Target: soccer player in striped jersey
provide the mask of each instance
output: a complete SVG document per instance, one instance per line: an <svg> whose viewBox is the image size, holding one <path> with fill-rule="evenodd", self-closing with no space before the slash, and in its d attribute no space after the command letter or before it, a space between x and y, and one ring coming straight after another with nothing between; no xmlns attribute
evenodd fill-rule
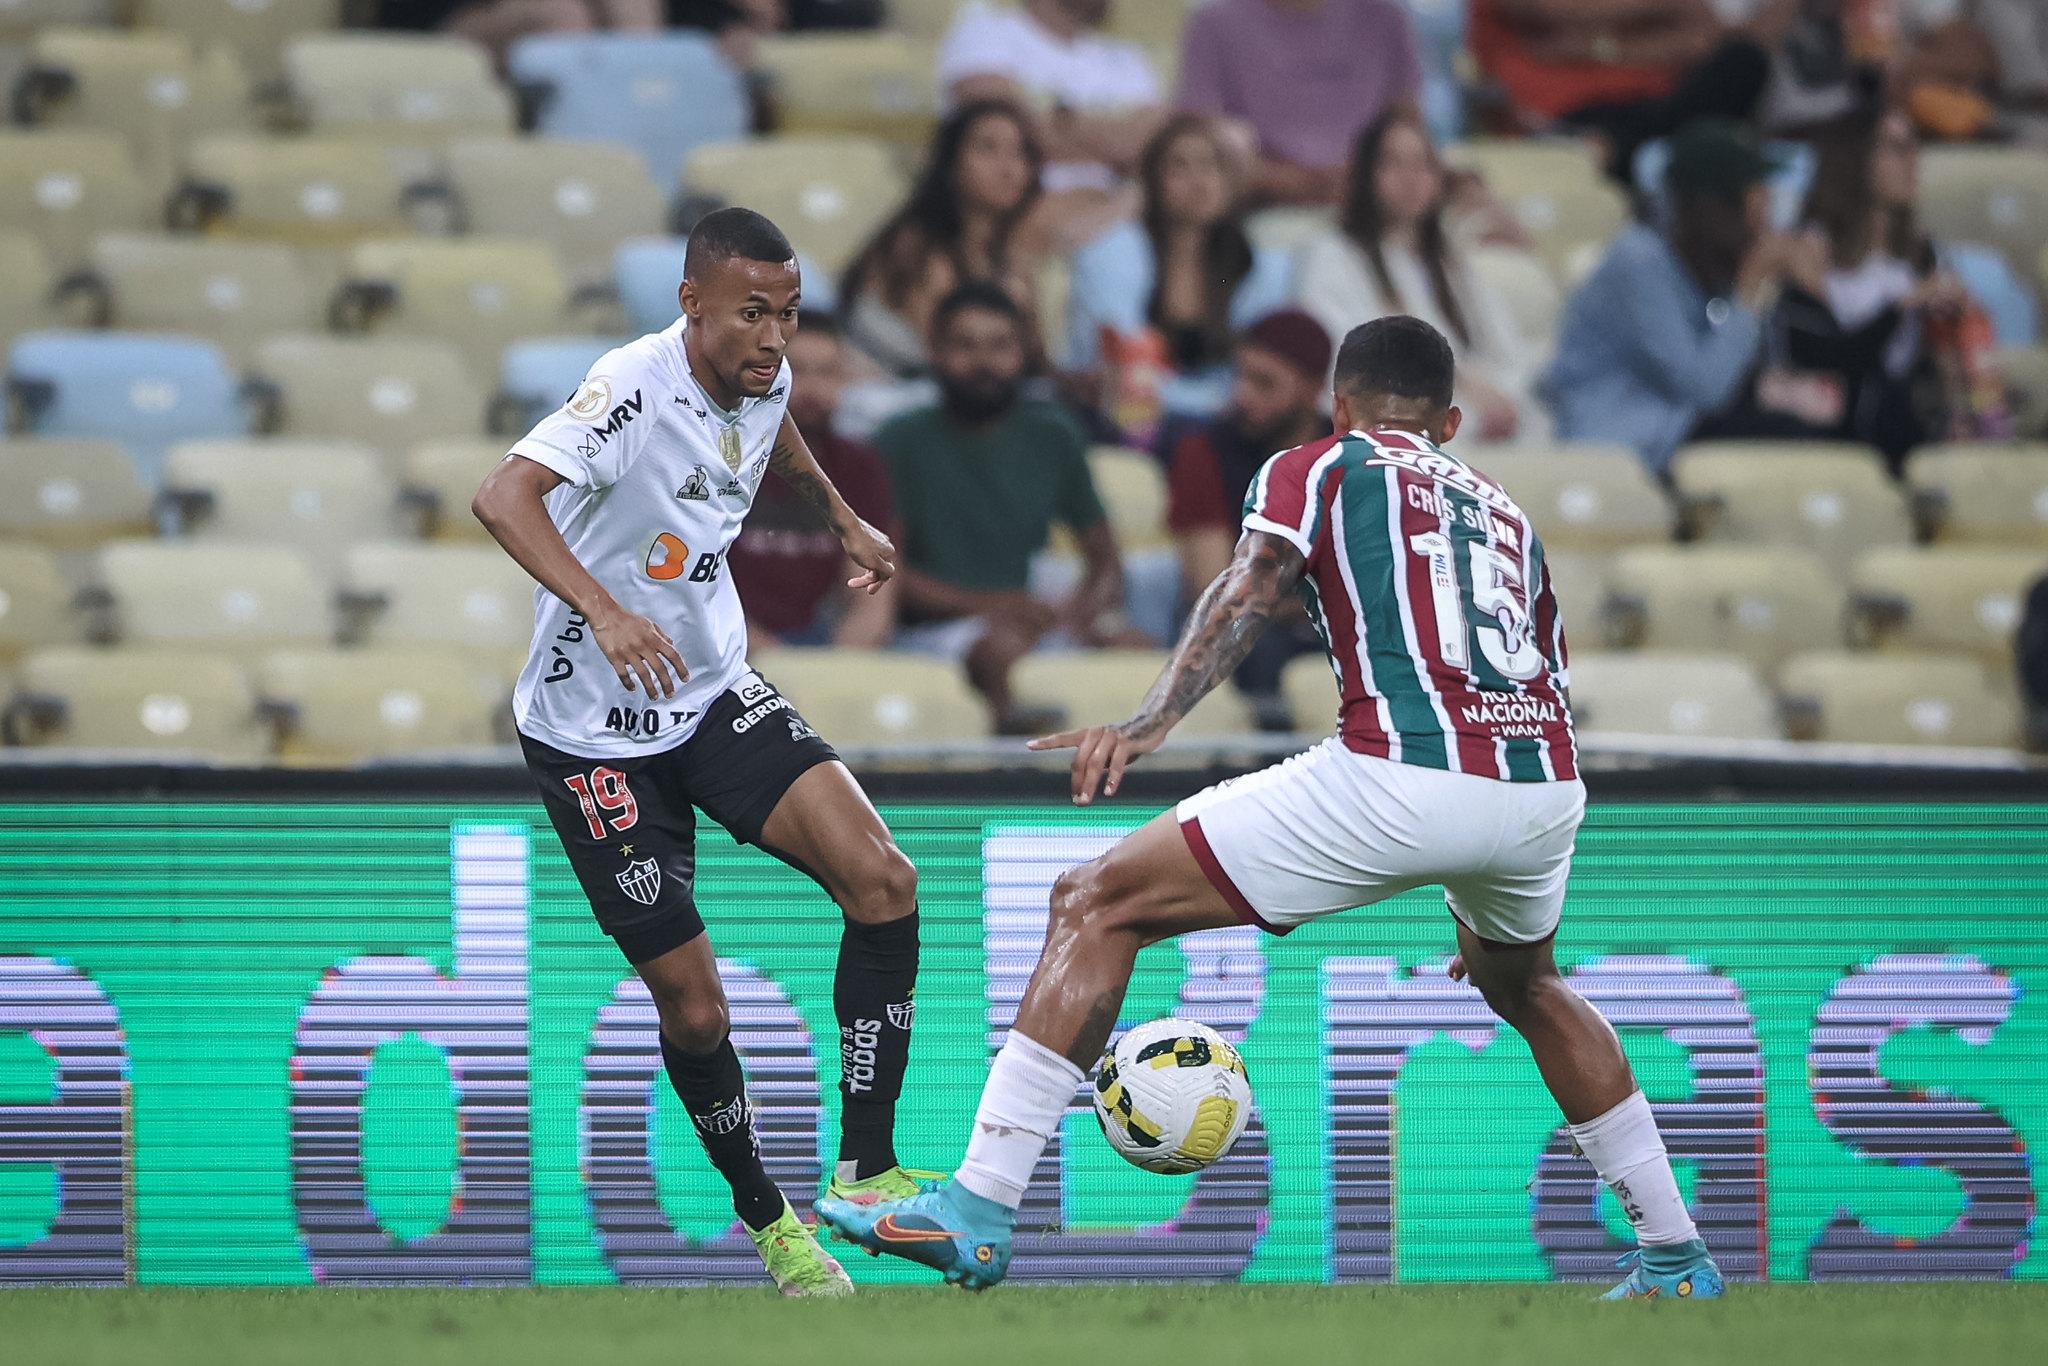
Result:
<svg viewBox="0 0 2048 1366"><path fill-rule="evenodd" d="M1055 883L1046 944L1009 1036L992 1066L961 1170L909 1198L865 1206L827 1199L816 1210L844 1238L932 1266L970 1288L995 1284L1007 1270L1014 1213L1041 1153L1116 1024L1138 948L1183 934L1245 921L1272 933L1423 885L1442 885L1460 949L1452 965L1527 1042L1577 1144L1617 1195L1639 1238L1632 1271L1610 1296L1715 1297L1723 1282L1682 1201L1651 1112L1611 1027L1559 974L1551 949L1584 802L1568 706L1565 638L1539 538L1498 483L1443 449L1459 430L1449 343L1425 322L1397 315L1366 324L1345 337L1334 372L1335 435L1273 456L1252 484L1235 559L1200 598L1171 661L1131 719L1035 740L1034 749L1075 748L1071 792L1077 804L1115 793L1129 762L1154 749L1198 701L1230 675L1289 591L1298 591L1325 638L1341 696L1338 735L1275 767L1199 792Z"/></svg>

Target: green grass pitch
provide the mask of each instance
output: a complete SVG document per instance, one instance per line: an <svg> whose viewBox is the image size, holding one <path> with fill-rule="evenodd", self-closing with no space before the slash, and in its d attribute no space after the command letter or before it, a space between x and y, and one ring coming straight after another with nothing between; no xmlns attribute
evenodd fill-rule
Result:
<svg viewBox="0 0 2048 1366"><path fill-rule="evenodd" d="M784 1302L765 1290L571 1288L502 1290L174 1289L0 1291L0 1360L61 1366L372 1363L376 1366L684 1364L911 1363L1156 1366L1249 1362L1252 1366L1318 1366L1322 1363L1471 1366L1654 1366L1691 1362L1759 1366L2039 1363L2048 1359L2048 1285L1933 1284L1740 1287L1721 1303L1600 1305L1580 1286L1004 1287L978 1297L942 1288L869 1290L850 1302Z"/></svg>

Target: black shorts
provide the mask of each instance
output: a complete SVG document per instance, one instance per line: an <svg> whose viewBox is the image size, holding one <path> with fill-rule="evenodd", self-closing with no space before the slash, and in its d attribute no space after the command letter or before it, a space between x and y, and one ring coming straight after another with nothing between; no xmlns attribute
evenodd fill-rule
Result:
<svg viewBox="0 0 2048 1366"><path fill-rule="evenodd" d="M711 704L690 739L673 749L647 755L611 758L579 758L523 735L520 743L553 824L601 927L635 966L650 961L700 935L705 927L693 900L695 807L744 843L759 844L763 825L785 792L809 769L838 755L772 686L752 675Z"/></svg>

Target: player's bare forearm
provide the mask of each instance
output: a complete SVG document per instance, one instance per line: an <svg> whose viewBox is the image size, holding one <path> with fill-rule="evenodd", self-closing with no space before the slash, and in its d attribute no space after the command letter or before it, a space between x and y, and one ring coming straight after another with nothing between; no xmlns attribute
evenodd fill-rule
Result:
<svg viewBox="0 0 2048 1366"><path fill-rule="evenodd" d="M1172 658L1135 713L1119 730L1134 740L1144 741L1162 737L1204 697L1241 664L1266 626L1279 611L1303 571L1303 558L1297 548L1279 536L1250 530L1243 537L1230 564L1199 597Z"/></svg>
<svg viewBox="0 0 2048 1366"><path fill-rule="evenodd" d="M484 481L472 502L472 513L506 551L531 577L589 621L619 609L616 601L575 556L542 504L545 495L564 482L558 474L534 461L516 457L501 461Z"/></svg>
<svg viewBox="0 0 2048 1366"><path fill-rule="evenodd" d="M818 513L827 526L837 532L853 514L830 480L821 469L793 419L785 415L771 452L770 468Z"/></svg>
<svg viewBox="0 0 2048 1366"><path fill-rule="evenodd" d="M1083 557L1082 579L1063 607L1062 615L1069 628L1084 639L1092 638L1098 621L1107 613L1120 612L1125 600L1125 582L1121 557L1111 528L1105 519L1080 534L1079 543Z"/></svg>

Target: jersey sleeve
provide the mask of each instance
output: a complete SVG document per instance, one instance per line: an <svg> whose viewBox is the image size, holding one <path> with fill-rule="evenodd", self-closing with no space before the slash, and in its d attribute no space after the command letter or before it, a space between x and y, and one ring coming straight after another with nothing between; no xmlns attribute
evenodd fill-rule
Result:
<svg viewBox="0 0 2048 1366"><path fill-rule="evenodd" d="M1312 555L1326 525L1318 487L1338 449L1338 439L1328 438L1278 453L1263 465L1248 488L1244 507L1243 528L1248 531L1260 531L1278 535L1295 545L1305 557Z"/></svg>
<svg viewBox="0 0 2048 1366"><path fill-rule="evenodd" d="M656 404L661 397L660 382L648 360L627 349L618 349L598 359L574 394L515 444L511 453L540 463L577 488L603 489L617 482L652 438L660 411Z"/></svg>

